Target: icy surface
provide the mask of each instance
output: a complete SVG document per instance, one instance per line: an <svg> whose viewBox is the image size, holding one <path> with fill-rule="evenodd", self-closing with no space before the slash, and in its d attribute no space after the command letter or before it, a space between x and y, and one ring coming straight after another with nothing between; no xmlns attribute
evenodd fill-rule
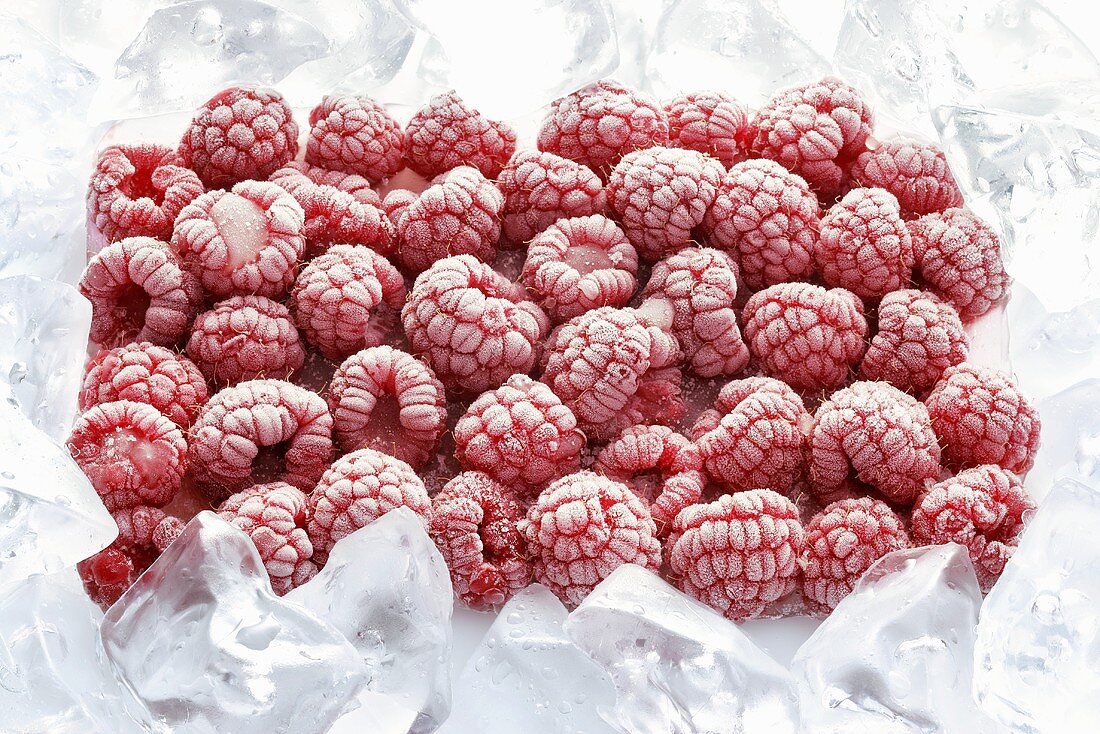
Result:
<svg viewBox="0 0 1100 734"><path fill-rule="evenodd" d="M1034 465L1025 478L1025 486L1033 497L1041 500L1058 479L1075 477L1100 487L1100 378L1092 378L1081 382L1061 392L1038 401L1036 405L1042 420L1042 439Z"/></svg>
<svg viewBox="0 0 1100 734"><path fill-rule="evenodd" d="M1021 387L1032 400L1039 400L1060 392L1083 380L1100 375L1100 299L1091 300L1065 312L1048 312L1034 295L1016 283L1008 307L1008 324L1011 335L1010 341L1012 366Z"/></svg>

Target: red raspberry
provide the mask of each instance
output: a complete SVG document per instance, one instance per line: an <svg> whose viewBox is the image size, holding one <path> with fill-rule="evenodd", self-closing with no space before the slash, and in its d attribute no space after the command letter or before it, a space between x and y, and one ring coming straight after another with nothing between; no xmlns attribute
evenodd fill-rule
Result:
<svg viewBox="0 0 1100 734"><path fill-rule="evenodd" d="M305 355L298 333L285 306L262 296L233 296L196 317L186 351L213 385L225 386L264 377L287 379L304 365Z"/></svg>
<svg viewBox="0 0 1100 734"><path fill-rule="evenodd" d="M268 177L268 181L278 184L289 192L294 193L293 189L303 184L302 178L316 186L329 186L353 196L357 201L375 206L381 206L381 198L368 179L358 175L324 168L299 161L291 161L273 173Z"/></svg>
<svg viewBox="0 0 1100 734"><path fill-rule="evenodd" d="M925 401L937 435L942 442L945 459L950 464L962 468L985 464L995 464L1009 471L1023 474L1033 465L1040 438L1040 419L1038 413L1008 376L996 370L967 363L963 363L946 370Z"/></svg>
<svg viewBox="0 0 1100 734"><path fill-rule="evenodd" d="M631 563L657 571L661 563L661 545L656 536L656 526L645 504L623 484L586 470L559 478L543 491L519 525L532 558L535 580L548 588L566 604L572 606L579 604L596 585L620 565Z"/></svg>
<svg viewBox="0 0 1100 734"><path fill-rule="evenodd" d="M855 583L874 562L888 553L909 547L909 540L902 522L896 513L884 502L868 497L834 502L812 518L806 527L805 544L800 561L803 575L803 593L809 601L831 610L850 593Z"/></svg>
<svg viewBox="0 0 1100 734"><path fill-rule="evenodd" d="M530 583L532 570L523 539L517 527L523 516L523 511L508 489L481 472L464 472L448 482L433 500L430 534L448 566L456 595L469 606L476 609L486 609L500 606Z"/></svg>
<svg viewBox="0 0 1100 734"><path fill-rule="evenodd" d="M295 283L290 300L290 311L306 339L328 358L337 361L363 348L380 344L391 329L397 313L405 302L406 292L403 277L387 260L369 248L352 245L336 245L303 268Z"/></svg>
<svg viewBox="0 0 1100 734"><path fill-rule="evenodd" d="M396 233L396 228L404 211L415 202L419 198L419 194L407 189L396 188L387 193L381 204L382 207L388 218L393 225Z"/></svg>
<svg viewBox="0 0 1100 734"><path fill-rule="evenodd" d="M175 345L188 328L202 300L201 287L166 243L148 237L133 237L108 245L91 259L79 283L79 290L92 304L91 341L108 348L120 346L136 341L145 341L164 346Z"/></svg>
<svg viewBox="0 0 1100 734"><path fill-rule="evenodd" d="M198 367L186 357L148 342L141 342L97 353L86 365L82 388L79 394L79 409L86 411L98 404L123 400L149 404L185 430L208 398L208 387Z"/></svg>
<svg viewBox="0 0 1100 734"><path fill-rule="evenodd" d="M179 145L178 153L184 165L194 170L208 188L223 188L248 180L262 180L296 157L298 149L298 127L289 106L277 91L263 88L229 87L209 100L195 114Z"/></svg>
<svg viewBox="0 0 1100 734"><path fill-rule="evenodd" d="M311 391L280 380L266 379L243 382L220 391L209 400L192 427L188 460L188 474L205 494L218 501L254 484L284 481L304 490L310 489L329 465L332 455L332 420L323 399Z"/></svg>
<svg viewBox="0 0 1100 734"><path fill-rule="evenodd" d="M600 80L554 102L538 134L538 149L579 162L605 177L626 153L651 147L667 145L669 140L669 124L667 116L659 103L648 96L610 80Z"/></svg>
<svg viewBox="0 0 1100 734"><path fill-rule="evenodd" d="M931 289L956 307L964 321L970 321L984 314L1008 296L1009 278L1003 267L999 238L987 224L970 211L958 208L930 214L910 223L917 273Z"/></svg>
<svg viewBox="0 0 1100 734"><path fill-rule="evenodd" d="M849 178L857 187L878 187L886 190L897 198L902 211L908 218L963 205L963 196L952 175L943 152L937 146L904 139L896 139L882 143L878 148L860 153L849 172Z"/></svg>
<svg viewBox="0 0 1100 734"><path fill-rule="evenodd" d="M205 191L202 183L194 172L179 165L174 151L166 147L149 144L109 146L101 152L91 178L87 195L87 207L91 223L105 238L108 243L134 236L146 236L166 240L171 237L174 220L182 208Z"/></svg>
<svg viewBox="0 0 1100 734"><path fill-rule="evenodd" d="M1014 551L1024 527L1024 516L1035 509L1035 505L1016 476L995 465L983 465L962 471L954 477L935 484L920 498L912 513L912 533L917 543L930 545L952 542L959 543L967 548L983 591L988 591L997 580Z"/></svg>
<svg viewBox="0 0 1100 734"><path fill-rule="evenodd" d="M166 516L163 511L150 507L140 506L112 513L119 528L119 536L109 547L77 565L77 570L91 600L105 609L116 602L121 596L156 559L168 544L160 544L166 529L179 522L177 518Z"/></svg>
<svg viewBox="0 0 1100 734"><path fill-rule="evenodd" d="M312 559L313 547L306 530L306 496L300 489L284 482L273 482L253 486L229 497L219 506L218 513L223 519L240 529L252 540L268 573L273 591L280 596L301 585L317 574L318 568Z"/></svg>
<svg viewBox="0 0 1100 734"><path fill-rule="evenodd" d="M328 400L334 423L334 436L341 451L348 452L363 448L372 448L394 456L417 468L423 466L433 454L445 427L447 415L444 388L427 365L408 354L388 346L376 346L353 354L342 363L332 378Z"/></svg>
<svg viewBox="0 0 1100 734"><path fill-rule="evenodd" d="M733 166L721 181L715 201L707 211L701 229L710 245L730 253L738 264L744 284L754 291L779 283L810 278L813 271L812 251L817 240L821 214L817 198L803 179L769 159L743 161Z"/></svg>
<svg viewBox="0 0 1100 734"><path fill-rule="evenodd" d="M669 120L669 146L693 150L707 154L717 159L727 168L744 159L745 155L742 145L749 128L746 108L725 94L714 92L697 92L678 97L665 104L664 108Z"/></svg>
<svg viewBox="0 0 1100 734"><path fill-rule="evenodd" d="M602 214L606 211L606 197L601 179L593 172L579 163L550 153L534 151L522 151L516 153L500 173L497 183L505 199L502 215L502 229L505 239L516 245L527 242L559 219Z"/></svg>
<svg viewBox="0 0 1100 734"><path fill-rule="evenodd" d="M940 468L940 450L928 411L917 399L884 382L855 382L849 387L836 392L818 408L810 438L810 475L815 491L820 495L828 495L831 490L843 487L851 475L860 482L872 486L893 503L911 505L920 491L939 476Z"/></svg>
<svg viewBox="0 0 1100 734"><path fill-rule="evenodd" d="M305 156L306 162L327 169L360 175L374 183L379 183L401 170L404 166L405 136L400 126L380 103L366 96L335 94L325 96L320 104L312 110L309 117L311 128Z"/></svg>
<svg viewBox="0 0 1100 734"><path fill-rule="evenodd" d="M878 331L871 341L860 367L859 378L866 380L884 380L907 392L921 394L927 391L939 380L945 369L966 360L969 348L969 342L958 314L952 306L931 293L915 290L902 290L886 294L878 307Z"/></svg>
<svg viewBox="0 0 1100 734"><path fill-rule="evenodd" d="M105 610L115 603L145 569L136 567L132 558L125 553L112 547L107 548L77 564L77 569L89 598L95 603Z"/></svg>
<svg viewBox="0 0 1100 734"><path fill-rule="evenodd" d="M608 207L615 213L629 239L644 261L653 262L687 247L693 240L693 230L700 225L708 208L715 200L725 170L717 160L696 151L671 148L656 147L629 153L614 167L607 185Z"/></svg>
<svg viewBox="0 0 1100 734"><path fill-rule="evenodd" d="M617 224L601 215L558 220L531 240L521 275L521 281L554 322L560 323L601 306L624 307L636 291L638 262L636 251Z"/></svg>
<svg viewBox="0 0 1100 734"><path fill-rule="evenodd" d="M689 506L676 517L671 535L666 543L673 580L679 588L730 618L739 620L759 616L767 605L789 593L797 585L798 559L803 547L804 532L796 506L786 497L767 489L754 489L731 495L724 495L714 502Z"/></svg>
<svg viewBox="0 0 1100 734"><path fill-rule="evenodd" d="M914 261L912 241L894 196L882 189L853 189L821 219L819 236L813 252L815 263L827 286L846 288L862 298L876 298L909 285Z"/></svg>
<svg viewBox="0 0 1100 734"><path fill-rule="evenodd" d="M155 529L152 536L152 541L157 550L162 552L173 542L178 538L186 524L180 518L172 516L165 516L158 524Z"/></svg>
<svg viewBox="0 0 1100 734"><path fill-rule="evenodd" d="M743 310L745 338L751 352L767 374L782 379L797 390L808 391L833 389L843 384L864 353L867 322L861 301L851 292L838 288L829 290L806 283L784 283L768 287L749 298Z"/></svg>
<svg viewBox="0 0 1100 734"><path fill-rule="evenodd" d="M489 178L496 177L515 151L516 133L507 123L488 119L464 103L455 90L435 96L413 116L406 127L406 157L410 168L425 177L433 177L460 166L472 166Z"/></svg>
<svg viewBox="0 0 1100 734"><path fill-rule="evenodd" d="M80 416L68 440L68 449L103 501L108 510L115 511L141 505L160 506L168 504L180 489L188 447L183 433L178 426L152 406L143 403L122 400L96 405Z"/></svg>
<svg viewBox="0 0 1100 734"><path fill-rule="evenodd" d="M417 278L402 311L402 321L413 354L422 356L448 388L461 392L476 393L497 387L512 374L530 372L535 363L538 345L546 335L548 324L545 314L532 302L525 300L522 289L470 255L458 255L439 260Z"/></svg>

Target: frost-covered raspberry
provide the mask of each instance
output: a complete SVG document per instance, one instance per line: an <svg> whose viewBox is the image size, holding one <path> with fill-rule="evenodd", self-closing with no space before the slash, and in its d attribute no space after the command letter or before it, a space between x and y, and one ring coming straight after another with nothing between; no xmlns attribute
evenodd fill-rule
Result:
<svg viewBox="0 0 1100 734"><path fill-rule="evenodd" d="M359 175L324 168L300 161L291 161L270 175L268 181L275 183L292 192L304 179L317 186L330 186L351 195L358 201L380 207L381 197L369 180Z"/></svg>
<svg viewBox="0 0 1100 734"><path fill-rule="evenodd" d="M523 510L507 488L482 472L464 472L448 482L432 501L432 514L429 526L430 534L448 567L456 595L469 606L477 610L498 607L529 584L532 573L531 564L526 555L525 543L517 527L523 516Z"/></svg>
<svg viewBox="0 0 1100 734"><path fill-rule="evenodd" d="M829 290L806 283L784 283L768 287L749 298L743 310L744 335L751 353L768 375L781 379L799 391L827 390L838 387L844 383L863 355L868 327L861 301L851 292L837 288Z"/></svg>
<svg viewBox="0 0 1100 734"><path fill-rule="evenodd" d="M798 559L803 547L804 533L796 505L785 497L769 489L755 489L721 497L714 502L689 506L679 513L673 524L672 534L666 543L668 561L676 586L733 620L758 616L767 605L790 592L797 585Z"/></svg>
<svg viewBox="0 0 1100 734"><path fill-rule="evenodd" d="M277 91L263 88L230 87L206 102L195 114L179 145L178 153L184 165L194 170L208 188L223 188L248 180L262 180L296 156L298 149L298 128L289 105Z"/></svg>
<svg viewBox="0 0 1100 734"><path fill-rule="evenodd" d="M392 118L381 104L367 96L340 94L326 95L319 105L312 110L309 118L311 127L305 157L307 163L328 169L359 175L375 183L381 182L401 170L404 165L405 135L397 121Z"/></svg>
<svg viewBox="0 0 1100 734"><path fill-rule="evenodd" d="M521 275L521 281L555 324L602 306L624 307L636 291L638 263L636 251L618 225L601 215L559 220L534 237L530 242Z"/></svg>
<svg viewBox="0 0 1100 734"><path fill-rule="evenodd" d="M166 536L164 529L179 522L177 518L166 516L164 512L154 507L141 506L118 511L112 515L119 528L119 535L109 547L78 564L77 570L91 600L105 609L113 604L156 559L167 545L163 540Z"/></svg>
<svg viewBox="0 0 1100 734"><path fill-rule="evenodd" d="M219 387L264 377L287 379L304 365L305 352L287 307L268 298L250 295L233 297L216 304L209 310L196 317L186 351L209 382Z"/></svg>
<svg viewBox="0 0 1100 734"><path fill-rule="evenodd" d="M496 177L515 151L516 132L506 123L489 119L465 104L455 90L434 96L413 117L406 127L406 158L411 169L425 177L433 177L460 166L469 166L477 169L486 177Z"/></svg>
<svg viewBox="0 0 1100 734"><path fill-rule="evenodd" d="M439 260L417 278L401 314L402 322L413 353L424 358L447 388L462 392L480 392L496 387L513 374L530 372L535 363L538 346L546 335L549 325L546 316L536 304L527 300L521 288L470 255L459 255Z"/></svg>
<svg viewBox="0 0 1100 734"><path fill-rule="evenodd" d="M503 169L497 179L497 183L506 200L502 212L502 231L506 240L515 245L527 242L559 219L603 214L606 209L606 197L601 180L594 172L579 163L550 153L529 150L517 152Z"/></svg>
<svg viewBox="0 0 1100 734"><path fill-rule="evenodd" d="M140 342L109 350L100 351L87 363L82 386L78 399L80 411L86 411L98 404L123 400L151 405L179 426L186 430L208 397L208 387L198 367L187 357L148 342Z"/></svg>
<svg viewBox="0 0 1100 734"><path fill-rule="evenodd" d="M310 489L329 465L332 455L332 420L324 400L315 393L287 382L270 379L243 382L220 391L209 400L192 427L187 466L189 475L206 495L218 501L255 484L284 481L304 490Z"/></svg>
<svg viewBox="0 0 1100 734"><path fill-rule="evenodd" d="M378 345L392 328L397 313L405 301L406 292L403 278L394 266L371 249L356 245L335 245L305 266L295 282L290 301L290 309L296 323L307 340L329 359L338 361L363 348Z"/></svg>
<svg viewBox="0 0 1100 734"><path fill-rule="evenodd" d="M707 210L715 200L725 170L717 160L694 150L655 147L626 154L611 172L607 187L608 204L643 260L653 262L687 247L693 241L693 230L700 225Z"/></svg>
<svg viewBox="0 0 1100 734"><path fill-rule="evenodd" d="M293 197L278 185L266 182L246 181L233 187L232 192L217 190L203 195L184 208L176 221L172 242L209 295L222 298L234 295L260 295L280 300L294 280L298 264L304 253L305 243L303 232L304 216L302 208Z"/></svg>
<svg viewBox="0 0 1100 734"><path fill-rule="evenodd" d="M341 451L348 452L363 448L371 448L395 456L418 469L431 457L446 426L446 399L443 386L425 363L402 351L384 345L369 348L353 354L344 361L333 376L329 391L329 405L333 418L334 437Z"/></svg>
<svg viewBox="0 0 1100 734"><path fill-rule="evenodd" d="M416 193L407 189L396 188L389 191L381 203L381 206L386 215L393 225L396 233L396 228L405 210L415 202L420 196Z"/></svg>
<svg viewBox="0 0 1100 734"><path fill-rule="evenodd" d="M901 290L886 294L878 308L878 330L871 341L860 367L859 377L865 380L884 380L903 390L919 395L927 391L940 379L944 370L965 360L969 350L969 342L957 311L948 303L931 293L918 290Z"/></svg>
<svg viewBox="0 0 1100 734"><path fill-rule="evenodd" d="M558 479L544 490L519 524L533 562L535 580L547 587L569 606L576 606L602 580L620 565L631 563L656 571L661 565L661 546L656 535L656 526L645 504L625 485L589 471L581 471Z"/></svg>
<svg viewBox="0 0 1100 734"><path fill-rule="evenodd" d="M682 95L663 105L669 121L669 146L688 149L707 154L717 159L727 168L744 159L745 153L742 144L748 132L749 116L744 106L725 94L705 91Z"/></svg>
<svg viewBox="0 0 1100 734"><path fill-rule="evenodd" d="M815 264L826 285L848 289L862 298L876 298L909 285L914 259L911 237L894 196L883 189L854 189L825 214L820 223L820 233L813 252Z"/></svg>
<svg viewBox="0 0 1100 734"><path fill-rule="evenodd" d="M943 445L944 456L947 463L963 468L984 464L995 464L1007 470L1021 474L1031 468L1040 440L1040 419L1038 413L1010 378L997 370L964 362L946 370L925 401L936 433Z"/></svg>
<svg viewBox="0 0 1100 734"><path fill-rule="evenodd" d="M202 300L202 292L198 280L187 271L172 249L165 242L145 237L133 237L110 244L92 258L80 280L79 290L92 304L90 340L107 348L117 347L137 341L146 341L162 346L171 346L177 343L188 328Z"/></svg>
<svg viewBox="0 0 1100 734"><path fill-rule="evenodd" d="M878 187L886 190L897 198L902 211L908 218L963 205L963 196L952 175L943 152L935 146L901 138L884 142L878 148L860 153L849 171L849 178L856 187Z"/></svg>

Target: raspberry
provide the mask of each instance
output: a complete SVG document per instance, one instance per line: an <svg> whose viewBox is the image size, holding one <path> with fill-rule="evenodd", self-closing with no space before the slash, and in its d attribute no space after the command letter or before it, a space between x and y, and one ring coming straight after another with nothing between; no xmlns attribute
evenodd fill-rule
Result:
<svg viewBox="0 0 1100 734"><path fill-rule="evenodd" d="M831 610L850 593L855 583L874 562L888 553L909 547L909 540L901 520L884 502L867 497L834 502L812 518L805 528L805 546L800 560L803 576L803 593L808 600Z"/></svg>
<svg viewBox="0 0 1100 734"><path fill-rule="evenodd" d="M413 116L406 127L406 158L411 169L425 177L433 177L460 166L469 166L477 169L486 177L496 177L515 151L516 133L507 123L487 119L479 112L467 106L454 91L435 96Z"/></svg>
<svg viewBox="0 0 1100 734"><path fill-rule="evenodd" d="M79 290L92 304L91 341L110 349L136 341L147 341L164 347L176 344L189 326L202 300L201 287L166 243L148 237L133 237L109 244L91 259L79 283Z"/></svg>
<svg viewBox="0 0 1100 734"><path fill-rule="evenodd" d="M748 114L743 106L728 96L717 92L697 92L678 97L665 104L664 108L669 120L669 146L693 150L707 154L717 159L727 168L744 159L745 153L741 144L748 132Z"/></svg>
<svg viewBox="0 0 1100 734"><path fill-rule="evenodd" d="M679 513L673 524L672 534L666 543L673 580L679 588L730 618L739 620L759 616L767 605L790 592L797 585L798 559L803 547L804 532L796 506L786 497L767 489L755 489L731 495L724 495L714 502L689 506Z"/></svg>
<svg viewBox="0 0 1100 734"><path fill-rule="evenodd" d="M812 251L817 240L821 214L817 198L803 179L769 159L743 161L733 166L722 179L714 202L707 211L701 229L710 245L730 253L738 264L744 284L753 291L780 283L809 278L813 271Z"/></svg>
<svg viewBox="0 0 1100 734"><path fill-rule="evenodd" d="M656 536L656 526L645 504L623 484L587 471L581 471L558 479L543 491L519 525L532 559L535 580L548 588L567 605L576 606L602 580L620 565L631 563L656 571L661 565L661 546Z"/></svg>
<svg viewBox="0 0 1100 734"><path fill-rule="evenodd" d="M115 603L145 569L136 567L133 559L127 554L112 547L107 548L77 564L77 569L89 598L102 608L106 609Z"/></svg>
<svg viewBox="0 0 1100 734"><path fill-rule="evenodd" d="M172 516L165 516L158 524L155 529L152 536L152 541L157 550L162 552L173 542L178 538L186 524L179 518Z"/></svg>
<svg viewBox="0 0 1100 734"><path fill-rule="evenodd" d="M235 296L215 305L195 319L186 352L193 359L209 382L220 387L264 377L287 379L304 365L305 354L296 329L285 306L262 296Z"/></svg>
<svg viewBox="0 0 1100 734"><path fill-rule="evenodd" d="M522 289L470 255L458 255L439 260L417 278L402 311L402 322L413 353L424 358L447 387L460 392L481 392L498 386L512 374L530 372L535 363L538 344L546 335L548 323L544 313L532 302L525 300Z"/></svg>
<svg viewBox="0 0 1100 734"><path fill-rule="evenodd" d="M156 559L168 544L160 545L165 528L180 522L175 518L167 516L161 510L150 507L140 506L112 513L119 528L119 536L109 547L76 565L86 591L92 601L105 608L115 603L121 596Z"/></svg>
<svg viewBox="0 0 1100 734"><path fill-rule="evenodd" d="M262 180L296 157L298 149L298 129L289 106L278 92L265 88L231 87L224 90L204 104L195 114L179 145L178 153L184 165L194 170L207 188L223 188L248 180Z"/></svg>
<svg viewBox="0 0 1100 734"><path fill-rule="evenodd" d="M864 353L867 323L861 301L851 292L839 288L829 290L806 283L784 283L768 287L749 298L743 310L745 339L751 352L768 375L780 378L796 389L804 391L833 389L843 384Z"/></svg>
<svg viewBox="0 0 1100 734"><path fill-rule="evenodd" d="M855 479L876 489L892 502L910 506L926 484L935 480L940 472L940 450L928 411L917 399L884 382L857 382L836 392L818 408L810 438L810 474L816 493L827 495L831 490L842 487L854 472Z"/></svg>
<svg viewBox="0 0 1100 734"><path fill-rule="evenodd" d="M650 97L611 80L600 80L553 102L549 113L540 130L537 142L539 150L552 153L583 164L605 178L625 154L650 147L667 145L669 140L669 121L662 107Z"/></svg>
<svg viewBox="0 0 1100 734"><path fill-rule="evenodd" d="M306 181L316 186L329 186L353 196L357 201L375 206L381 206L381 198L369 180L361 176L336 170L330 170L299 161L291 161L270 175L268 181L276 183L291 193Z"/></svg>
<svg viewBox="0 0 1100 734"><path fill-rule="evenodd" d="M554 323L560 323L601 306L624 307L636 291L638 262L636 251L617 224L601 215L559 220L534 237L529 245L520 279Z"/></svg>
<svg viewBox="0 0 1100 734"><path fill-rule="evenodd" d="M884 380L905 391L920 394L926 392L939 380L945 369L966 360L969 348L968 339L958 314L953 307L933 294L917 290L902 290L886 294L878 307L878 331L871 341L860 367L859 378L866 380Z"/></svg>
<svg viewBox="0 0 1100 734"><path fill-rule="evenodd" d="M908 286L914 262L912 241L894 196L882 189L853 189L836 205L829 210L821 220L819 237L813 251L814 261L827 286L846 288L862 298L875 298Z"/></svg>
<svg viewBox="0 0 1100 734"><path fill-rule="evenodd" d="M469 606L477 610L498 607L529 584L532 573L531 563L526 556L525 544L517 526L524 514L509 490L482 472L464 472L448 482L433 500L430 534L448 566L456 595Z"/></svg>
<svg viewBox="0 0 1100 734"><path fill-rule="evenodd" d="M396 233L396 228L404 211L415 202L419 198L418 194L412 191L405 189L396 188L390 191L383 200L381 205L388 218L393 225Z"/></svg>
<svg viewBox="0 0 1100 734"><path fill-rule="evenodd" d="M347 452L363 448L372 448L394 456L417 468L422 467L432 455L444 430L447 416L444 388L426 364L408 354L388 346L376 346L351 355L340 366L333 377L329 393L329 406L333 416L334 436L341 450Z"/></svg>
<svg viewBox="0 0 1100 734"><path fill-rule="evenodd" d="M550 153L534 151L522 151L516 153L500 173L497 183L505 199L502 215L502 230L505 238L513 244L526 243L559 219L602 214L606 211L606 197L601 179L591 170L576 162Z"/></svg>
<svg viewBox="0 0 1100 734"><path fill-rule="evenodd" d="M399 125L378 102L366 96L335 94L325 96L319 105L312 110L309 117L311 128L305 156L306 162L327 169L359 175L375 183L379 183L401 170L404 166L405 136Z"/></svg>
<svg viewBox="0 0 1100 734"><path fill-rule="evenodd" d="M1022 474L1032 466L1040 439L1040 419L1038 413L1010 378L996 370L967 363L963 363L946 370L925 401L936 434L944 445L944 456L949 464L962 468L985 464L995 464L1006 470Z"/></svg>
<svg viewBox="0 0 1100 734"><path fill-rule="evenodd" d="M896 139L882 143L878 148L860 153L849 172L849 177L856 187L878 187L886 190L897 198L902 211L908 218L963 205L963 197L949 169L944 153L934 145L903 139Z"/></svg>
<svg viewBox="0 0 1100 734"><path fill-rule="evenodd" d="M220 391L209 400L192 427L188 460L188 474L206 495L218 501L255 484L283 481L304 490L310 489L328 466L332 455L332 420L323 399L311 391L280 380L266 379L243 382Z"/></svg>
<svg viewBox="0 0 1100 734"><path fill-rule="evenodd" d="M729 256L712 248L689 248L662 260L653 267L651 277L643 293L643 298L656 297L667 299L673 306L675 313L671 331L689 358L688 367L702 378L737 374L748 364L749 354L738 327L734 305L737 292L737 266Z"/></svg>
<svg viewBox="0 0 1100 734"><path fill-rule="evenodd" d="M1024 516L1036 507L1016 476L995 465L984 465L960 471L956 476L933 485L919 500L912 513L912 534L918 543L927 545L955 542L966 547L975 567L982 590L987 592L999 577L1006 563L1015 550L1020 535L1024 528Z"/></svg>
<svg viewBox="0 0 1100 734"><path fill-rule="evenodd" d="M616 215L629 239L644 260L653 262L686 247L692 242L694 229L700 225L708 208L714 201L724 173L722 166L717 160L696 151L671 148L656 147L626 154L612 171L607 187L608 206Z"/></svg>
<svg viewBox="0 0 1100 734"><path fill-rule="evenodd" d="M306 339L328 358L337 361L363 348L380 344L392 327L397 312L405 301L406 292L402 275L387 260L369 248L352 245L336 245L304 267L294 285L290 301L291 313Z"/></svg>
<svg viewBox="0 0 1100 734"><path fill-rule="evenodd" d="M931 289L956 307L964 321L970 321L984 314L1007 297L1009 280L1002 263L999 237L987 224L971 212L963 209L949 209L941 213L932 213L910 223L917 273Z"/></svg>
<svg viewBox="0 0 1100 734"><path fill-rule="evenodd" d="M208 398L208 387L198 367L189 359L172 351L148 342L141 342L97 353L87 364L79 399L79 410L86 411L98 404L123 400L148 404L185 430Z"/></svg>
<svg viewBox="0 0 1100 734"><path fill-rule="evenodd" d="M228 497L218 508L219 515L249 536L258 551L270 578L272 589L280 596L308 581L317 573L318 567L312 560L313 548L306 530L306 496L300 489L284 482L274 482L254 486Z"/></svg>
<svg viewBox="0 0 1100 734"><path fill-rule="evenodd" d="M80 416L68 440L68 449L103 501L108 510L115 511L141 505L162 506L169 503L180 489L188 447L183 433L178 426L152 406L142 403L123 400L97 404Z"/></svg>
<svg viewBox="0 0 1100 734"><path fill-rule="evenodd" d="M102 151L90 181L87 197L87 206L91 223L105 238L108 243L135 236L146 236L166 240L171 237L174 220L182 208L205 191L202 183L194 172L177 164L175 153L167 147L148 144L111 146Z"/></svg>

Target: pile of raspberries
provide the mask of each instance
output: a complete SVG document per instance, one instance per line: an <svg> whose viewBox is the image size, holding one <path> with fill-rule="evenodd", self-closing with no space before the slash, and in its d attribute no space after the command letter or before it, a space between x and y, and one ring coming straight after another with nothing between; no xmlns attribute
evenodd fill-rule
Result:
<svg viewBox="0 0 1100 734"><path fill-rule="evenodd" d="M611 80L599 81L553 103L534 142L469 107L454 91L436 96L403 126L366 95L330 94L310 113L308 135L277 91L243 87L225 89L196 112L176 148L147 144L111 146L101 153L88 190L90 241L98 245L79 286L93 306L92 339L99 351L89 360L69 448L120 525L118 541L79 567L92 599L110 605L177 535L195 507L211 507L251 537L279 594L315 576L337 541L398 506L420 516L449 566L457 596L474 608L494 608L535 580L574 606L621 563L646 566L734 620L765 615L800 594L815 612L834 608L873 561L898 548L955 541L968 549L984 588L995 582L1033 506L1020 484L1038 449L1039 416L1008 376L968 361L967 324L1004 302L1008 285L996 234L966 207L940 150L917 140L872 138L873 113L856 88L828 78L781 91L755 112L722 93L698 92L661 103Z"/></svg>

